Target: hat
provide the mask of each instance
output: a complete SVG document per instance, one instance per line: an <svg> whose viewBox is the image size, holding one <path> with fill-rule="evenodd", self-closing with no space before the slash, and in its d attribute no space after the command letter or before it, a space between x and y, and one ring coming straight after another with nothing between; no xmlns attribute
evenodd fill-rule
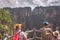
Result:
<svg viewBox="0 0 60 40"><path fill-rule="evenodd" d="M46 21L43 22L44 25L48 25L49 23Z"/></svg>

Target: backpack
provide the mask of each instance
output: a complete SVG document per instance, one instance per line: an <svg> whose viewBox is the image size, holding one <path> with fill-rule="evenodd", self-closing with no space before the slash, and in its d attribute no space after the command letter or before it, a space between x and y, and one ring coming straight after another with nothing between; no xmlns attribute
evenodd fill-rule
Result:
<svg viewBox="0 0 60 40"><path fill-rule="evenodd" d="M16 33L15 31L14 34L12 38L12 40L20 40L20 32Z"/></svg>

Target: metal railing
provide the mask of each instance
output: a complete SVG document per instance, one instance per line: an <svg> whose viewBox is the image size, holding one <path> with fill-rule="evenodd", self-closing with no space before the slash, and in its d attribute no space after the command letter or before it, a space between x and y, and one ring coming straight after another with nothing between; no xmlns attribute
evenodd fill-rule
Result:
<svg viewBox="0 0 60 40"><path fill-rule="evenodd" d="M41 39L41 37L37 37L36 34L36 32L40 32L40 30L36 30L34 27L32 30L26 31L24 31L28 33L33 32L33 38L29 38L26 40L32 40Z"/></svg>
<svg viewBox="0 0 60 40"><path fill-rule="evenodd" d="M41 39L41 37L37 37L36 34L36 32L40 32L40 30L36 30L34 27L32 30L24 31L29 34L31 32L33 32L33 37L31 38L26 39L28 40L32 40ZM8 39L12 37L13 36L8 36L7 40ZM28 34L28 36L29 36L29 35Z"/></svg>

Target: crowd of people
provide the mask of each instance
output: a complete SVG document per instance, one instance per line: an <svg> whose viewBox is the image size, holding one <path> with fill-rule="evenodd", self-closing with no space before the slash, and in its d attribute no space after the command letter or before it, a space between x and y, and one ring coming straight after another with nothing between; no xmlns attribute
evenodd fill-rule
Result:
<svg viewBox="0 0 60 40"><path fill-rule="evenodd" d="M43 22L43 27L39 29L41 30L38 32L41 32L41 39L39 40L60 40L60 33L57 26L56 31L51 31L53 30L49 27L49 23L47 22ZM20 29L22 29L22 24L15 24L14 29L14 33L12 37L11 35L11 40L27 40L27 37L28 33L24 32ZM9 38L5 35L6 38L4 40L9 40L7 38Z"/></svg>

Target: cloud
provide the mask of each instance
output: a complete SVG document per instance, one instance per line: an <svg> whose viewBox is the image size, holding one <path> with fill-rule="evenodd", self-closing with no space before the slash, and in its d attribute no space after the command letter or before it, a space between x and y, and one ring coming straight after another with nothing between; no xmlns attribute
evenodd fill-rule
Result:
<svg viewBox="0 0 60 40"><path fill-rule="evenodd" d="M19 7L31 7L32 9L36 7L37 6L60 6L60 0L0 0L0 8L3 7L12 7L10 8Z"/></svg>

